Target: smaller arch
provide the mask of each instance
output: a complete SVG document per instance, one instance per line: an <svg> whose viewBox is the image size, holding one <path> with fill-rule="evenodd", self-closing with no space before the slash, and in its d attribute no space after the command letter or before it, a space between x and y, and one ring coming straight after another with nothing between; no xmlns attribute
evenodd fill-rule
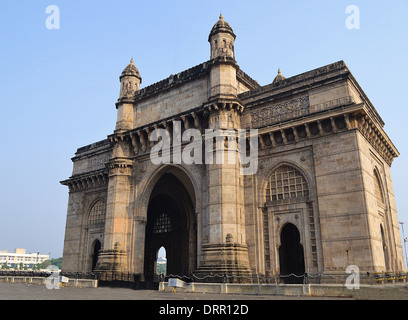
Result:
<svg viewBox="0 0 408 320"><path fill-rule="evenodd" d="M99 199L94 202L89 211L88 222L89 225L93 225L98 224L105 223L106 211L106 206L105 202Z"/></svg>
<svg viewBox="0 0 408 320"><path fill-rule="evenodd" d="M98 261L99 255L99 253L101 249L101 243L99 240L95 240L92 247L92 265L91 270L94 271L96 267Z"/></svg>
<svg viewBox="0 0 408 320"><path fill-rule="evenodd" d="M309 189L309 184L304 175L298 168L292 165L284 163L276 167L271 173L268 177L266 182L265 197L266 201L270 201L270 202L282 200L292 199L292 200L297 198L302 199L308 198L310 194Z"/></svg>
<svg viewBox="0 0 408 320"><path fill-rule="evenodd" d="M280 274L284 283L303 283L303 276L305 272L304 249L300 242L300 233L298 229L294 224L290 223L286 223L282 228L280 234L279 259L279 264Z"/></svg>
<svg viewBox="0 0 408 320"><path fill-rule="evenodd" d="M167 252L164 246L162 246L157 250L156 259L156 266L155 271L156 269L156 274L159 275L163 274L166 275L167 271Z"/></svg>
<svg viewBox="0 0 408 320"><path fill-rule="evenodd" d="M377 201L377 203L379 203L385 205L384 189L383 186L382 182L381 177L377 168L375 168L373 172L374 174L373 181L374 179L374 190Z"/></svg>

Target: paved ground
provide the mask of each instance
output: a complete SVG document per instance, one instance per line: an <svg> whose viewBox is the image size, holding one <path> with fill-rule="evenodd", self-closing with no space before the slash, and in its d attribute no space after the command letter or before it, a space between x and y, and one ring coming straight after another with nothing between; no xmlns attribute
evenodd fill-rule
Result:
<svg viewBox="0 0 408 320"><path fill-rule="evenodd" d="M20 283L0 283L0 300L191 300L283 300L335 300L340 298L322 297L303 297L305 296L296 297L264 295L247 295L225 294L213 294L173 292L161 292L153 290L135 290L123 288L108 288L104 287L94 288L83 288L63 287L59 289L48 289L43 285L31 285Z"/></svg>

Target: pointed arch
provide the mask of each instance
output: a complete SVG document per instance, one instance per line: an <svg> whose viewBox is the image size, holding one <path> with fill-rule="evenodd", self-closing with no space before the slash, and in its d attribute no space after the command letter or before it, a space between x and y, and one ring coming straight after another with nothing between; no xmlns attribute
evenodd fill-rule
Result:
<svg viewBox="0 0 408 320"><path fill-rule="evenodd" d="M280 232L279 260L280 270L280 274L284 283L303 283L303 276L305 272L304 250L300 240L300 233L298 229L294 224L290 223L286 223L282 228Z"/></svg>
<svg viewBox="0 0 408 320"><path fill-rule="evenodd" d="M377 201L377 203L379 203L383 205L385 205L384 189L383 186L382 182L381 177L377 168L374 169L374 174L373 178L374 182L374 190Z"/></svg>
<svg viewBox="0 0 408 320"><path fill-rule="evenodd" d="M290 164L284 163L276 167L267 178L265 194L265 200L268 202L277 202L286 200L287 201L299 200L304 201L309 198L310 191L309 190L309 184L306 179L304 174L296 167Z"/></svg>
<svg viewBox="0 0 408 320"><path fill-rule="evenodd" d="M166 247L167 272L173 274L188 274L197 267L198 246L197 241L197 225L199 221L197 211L198 196L197 185L192 172L183 166L171 165L165 165L151 172L143 187L142 196L139 203L141 209L137 214L145 218L146 224L144 231L143 270L144 276L147 282L152 283L157 280L156 270L157 266L157 253L160 247Z"/></svg>
<svg viewBox="0 0 408 320"><path fill-rule="evenodd" d="M94 271L96 267L98 261L99 255L99 253L101 249L101 243L99 240L95 240L92 247L92 263L91 270Z"/></svg>
<svg viewBox="0 0 408 320"><path fill-rule="evenodd" d="M89 211L88 222L89 225L101 224L105 223L106 213L106 206L105 202L100 199L99 199L94 202Z"/></svg>

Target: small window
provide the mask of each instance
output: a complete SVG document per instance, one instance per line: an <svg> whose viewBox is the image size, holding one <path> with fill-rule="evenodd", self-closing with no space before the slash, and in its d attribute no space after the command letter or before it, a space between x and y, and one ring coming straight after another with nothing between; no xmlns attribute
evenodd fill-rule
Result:
<svg viewBox="0 0 408 320"><path fill-rule="evenodd" d="M164 213L160 215L156 220L153 227L153 233L156 234L168 233L172 231L171 222L169 216L166 214Z"/></svg>
<svg viewBox="0 0 408 320"><path fill-rule="evenodd" d="M101 223L105 223L106 207L105 203L103 201L99 200L93 205L93 206L90 211L89 220L89 224L92 225Z"/></svg>
<svg viewBox="0 0 408 320"><path fill-rule="evenodd" d="M309 197L309 192L308 185L302 173L293 167L285 165L282 165L274 171L271 175L267 184L266 193L266 201L273 201L294 198Z"/></svg>

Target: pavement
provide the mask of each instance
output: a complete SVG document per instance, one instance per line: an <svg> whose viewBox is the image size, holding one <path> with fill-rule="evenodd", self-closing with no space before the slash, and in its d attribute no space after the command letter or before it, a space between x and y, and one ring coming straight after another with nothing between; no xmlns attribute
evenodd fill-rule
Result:
<svg viewBox="0 0 408 320"><path fill-rule="evenodd" d="M45 285L18 283L10 283L0 282L0 300L147 300L151 301L168 300L182 300L186 301L209 300L255 300L259 301L278 300L345 300L345 298L329 297L290 296L258 295L224 294L195 293L181 292L162 292L155 290L136 290L125 288L110 288L106 287L88 288L62 287L58 289L47 289Z"/></svg>

